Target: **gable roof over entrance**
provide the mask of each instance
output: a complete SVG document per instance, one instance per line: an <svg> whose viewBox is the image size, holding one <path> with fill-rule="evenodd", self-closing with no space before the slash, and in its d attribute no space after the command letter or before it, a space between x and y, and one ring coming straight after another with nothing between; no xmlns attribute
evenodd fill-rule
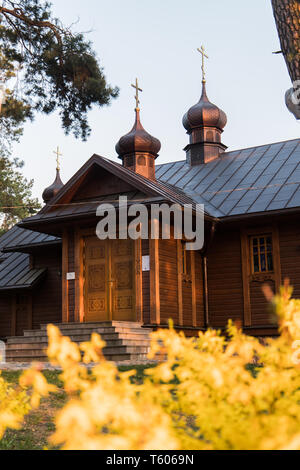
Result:
<svg viewBox="0 0 300 470"><path fill-rule="evenodd" d="M118 204L119 200L119 196L124 195L128 197L129 204L137 202L142 203L163 202L176 203L182 205L189 204L196 210L196 204L194 200L180 189L164 181L154 181L144 177L129 169L125 168L119 164L97 155L93 155L88 161L69 181L58 193L39 213L34 216L24 220L19 224L21 227L34 229L44 222L61 219L71 219L86 216L95 215L97 207L100 203ZM86 178L96 166L128 183L133 190L128 192L101 196L101 184L99 188L99 196L91 197L85 200L74 200L76 193L84 183Z"/></svg>

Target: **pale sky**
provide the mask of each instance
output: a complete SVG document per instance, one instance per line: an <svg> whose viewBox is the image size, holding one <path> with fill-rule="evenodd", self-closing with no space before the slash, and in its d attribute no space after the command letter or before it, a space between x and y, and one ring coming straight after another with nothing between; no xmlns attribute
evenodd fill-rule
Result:
<svg viewBox="0 0 300 470"><path fill-rule="evenodd" d="M111 1L93 0L52 0L54 13L67 26L79 18L79 23L75 27L77 31L91 31L87 36L93 43L109 83L120 87L120 96L108 107L94 109L88 116L93 133L87 142L76 140L72 135L66 137L61 128L60 119L56 113L50 116L36 115L35 122L26 124L23 137L13 153L25 161L24 175L35 180L33 194L40 198L44 188L53 182L55 175L55 156L52 151L59 145L63 153L61 174L64 183L95 153L117 161L115 146L119 138L131 129L134 119L134 91L130 86L138 76L143 92L141 98L141 118L145 129L161 141L162 147L157 163L181 160L185 158L184 148L189 141L182 124L182 117L189 107L197 102L201 93L201 57L196 48L204 44L209 56L207 67L207 90L209 99L227 113L228 123L223 134L223 142L231 150L265 144L299 137L300 125L285 107L284 93L291 85L283 57L271 53L280 49L270 0L115 0Z"/></svg>

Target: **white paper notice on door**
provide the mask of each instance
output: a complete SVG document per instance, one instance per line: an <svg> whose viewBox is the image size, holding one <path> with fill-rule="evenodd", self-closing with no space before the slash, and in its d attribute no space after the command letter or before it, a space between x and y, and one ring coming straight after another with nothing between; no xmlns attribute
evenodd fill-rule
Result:
<svg viewBox="0 0 300 470"><path fill-rule="evenodd" d="M147 254L147 256L142 256L142 270L143 272L147 272L150 271L150 258Z"/></svg>

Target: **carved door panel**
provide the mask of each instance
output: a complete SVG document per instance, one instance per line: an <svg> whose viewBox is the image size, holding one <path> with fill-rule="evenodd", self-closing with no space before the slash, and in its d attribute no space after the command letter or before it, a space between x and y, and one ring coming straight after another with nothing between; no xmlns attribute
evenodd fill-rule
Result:
<svg viewBox="0 0 300 470"><path fill-rule="evenodd" d="M131 240L100 240L96 237L91 237L84 238L84 300L85 322L93 322L117 320L122 321L135 321L136 317L135 306L134 242Z"/></svg>
<svg viewBox="0 0 300 470"><path fill-rule="evenodd" d="M86 322L105 321L109 320L108 289L108 257L107 242L94 237L86 237L84 245L84 298L85 320Z"/></svg>
<svg viewBox="0 0 300 470"><path fill-rule="evenodd" d="M130 239L126 240L111 240L111 266L112 288L112 314L113 320L126 321L136 321L135 302L135 281L134 258L134 242Z"/></svg>

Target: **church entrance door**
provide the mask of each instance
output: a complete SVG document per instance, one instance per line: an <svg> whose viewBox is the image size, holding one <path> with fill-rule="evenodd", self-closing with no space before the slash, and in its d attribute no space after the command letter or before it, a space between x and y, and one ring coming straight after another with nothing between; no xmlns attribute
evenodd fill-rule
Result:
<svg viewBox="0 0 300 470"><path fill-rule="evenodd" d="M94 236L84 237L83 261L84 271L84 309L85 313L84 318L85 322L89 322L110 321L114 320L123 321L136 321L135 300L134 242L131 240L100 240Z"/></svg>

